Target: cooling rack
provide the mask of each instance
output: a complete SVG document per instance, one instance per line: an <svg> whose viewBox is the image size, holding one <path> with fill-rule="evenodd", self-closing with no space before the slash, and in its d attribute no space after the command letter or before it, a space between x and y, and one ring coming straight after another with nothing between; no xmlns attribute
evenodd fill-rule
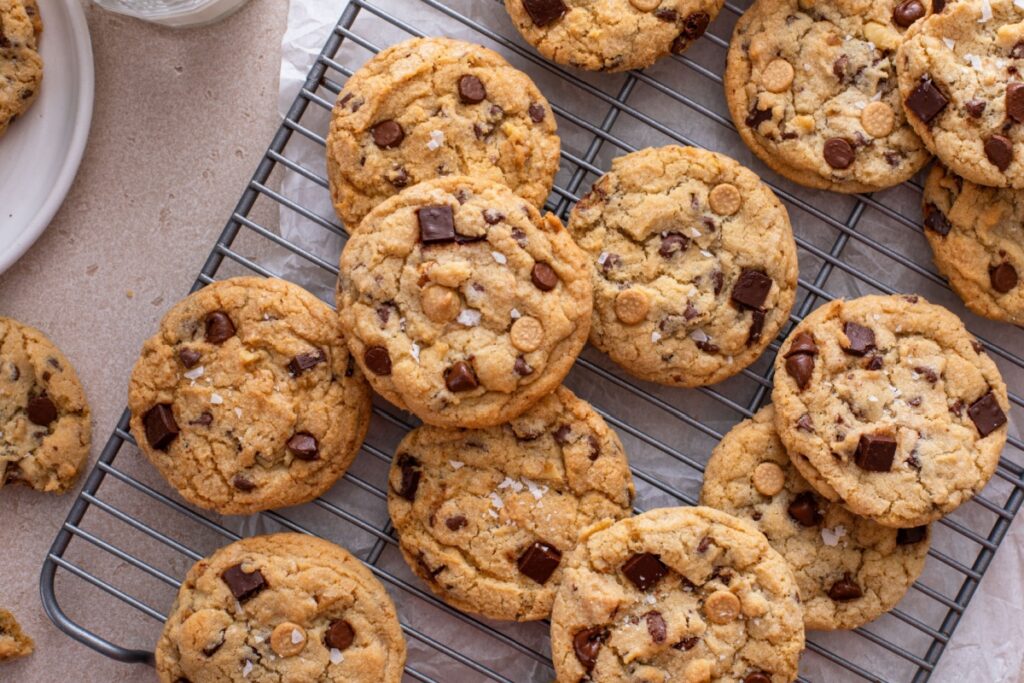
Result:
<svg viewBox="0 0 1024 683"><path fill-rule="evenodd" d="M545 62L519 40L496 0L351 0L329 37L196 280L194 288L237 274L285 275L329 300L345 230L331 213L322 159L328 113L346 78L378 49L413 35L452 35L486 44L532 75L552 102L563 140L562 164L547 208L564 218L613 157L647 146L673 143L713 148L738 158L768 180L790 211L799 248L801 285L790 325L832 297L871 293L917 292L960 313L999 365L1012 389L1024 380L1024 330L991 323L969 315L932 267L919 224L920 182L914 181L875 195L849 197L797 188L767 171L740 143L723 102L721 72L732 25L744 8L728 2L704 39L683 56L668 58L646 71L623 74L583 74ZM407 681L551 681L546 623L505 624L460 613L439 600L403 565L386 511L386 474L391 452L414 419L377 402L369 438L352 468L326 496L308 505L242 519L217 517L187 506L169 490L135 448L125 412L78 496L44 563L40 586L45 610L60 629L104 655L127 662L152 663L152 648L183 575L194 561L226 543L248 534L283 529L318 534L356 551L395 598L409 646ZM801 681L926 681L934 671L1024 497L1024 443L1012 436L991 484L970 503L937 524L925 572L896 609L867 626L851 632L809 634ZM594 404L621 436L631 457L640 508L696 503L706 455L729 426L753 414L769 397L775 341L766 356L731 380L711 388L680 390L636 382L592 349L585 350L566 383ZM114 643L103 634L127 623L137 626L135 643ZM1011 421L1024 417L1022 397L1011 391Z"/></svg>

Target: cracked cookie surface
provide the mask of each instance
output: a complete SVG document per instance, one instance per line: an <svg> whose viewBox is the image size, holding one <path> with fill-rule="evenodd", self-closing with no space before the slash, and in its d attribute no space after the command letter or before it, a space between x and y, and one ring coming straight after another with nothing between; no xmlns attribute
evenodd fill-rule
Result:
<svg viewBox="0 0 1024 683"><path fill-rule="evenodd" d="M629 466L620 440L593 408L562 386L519 417L504 425L478 430L455 430L425 426L413 430L398 446L389 477L388 507L407 563L438 595L457 608L496 619L535 620L549 616L565 559L575 546L579 530L601 519L618 519L630 515L634 492Z"/></svg>
<svg viewBox="0 0 1024 683"><path fill-rule="evenodd" d="M811 467L832 489L824 495L840 499L849 510L890 527L918 527L949 513L981 490L994 471L1007 436L1008 391L995 364L954 314L915 296L867 296L856 299L831 301L806 317L782 345L776 360L773 396L778 434L795 462Z"/></svg>
<svg viewBox="0 0 1024 683"><path fill-rule="evenodd" d="M420 182L447 175L465 175L501 182L539 208L550 192L560 161L560 146L554 114L545 98L527 75L511 66L500 55L481 46L445 38L411 39L382 51L363 66L347 81L334 106L327 142L327 165L333 202L340 217L351 230L380 202Z"/></svg>
<svg viewBox="0 0 1024 683"><path fill-rule="evenodd" d="M0 662L2 662L32 654L34 650L34 643L31 637L24 633L12 613L7 610L0 608Z"/></svg>
<svg viewBox="0 0 1024 683"><path fill-rule="evenodd" d="M840 505L817 496L808 482L795 470L774 428L774 409L769 405L728 432L713 452L706 466L701 494L701 503L751 521L792 568L800 594L806 629L853 629L868 622L894 607L921 573L930 543L928 527L897 530L854 515Z"/></svg>
<svg viewBox="0 0 1024 683"><path fill-rule="evenodd" d="M551 635L554 666L559 683L589 680L596 683L638 681L653 683L712 681L783 683L794 680L805 639L797 588L790 569L761 533L747 522L708 507L658 509L619 521L598 523L583 531L576 550L569 556L553 609Z"/></svg>
<svg viewBox="0 0 1024 683"><path fill-rule="evenodd" d="M1020 273L1024 272L1024 191L1007 188L988 188L963 179L936 163L927 177L923 193L924 233L931 247L936 265L958 295L973 312L989 318L1024 325L1024 285L1020 281Z"/></svg>
<svg viewBox="0 0 1024 683"><path fill-rule="evenodd" d="M867 192L889 187L910 178L928 162L929 154L906 118L897 86L895 55L908 27L929 11L927 0L841 0L826 2L807 0L758 0L737 22L728 53L725 80L726 99L738 131L751 150L776 172L804 186L843 192Z"/></svg>
<svg viewBox="0 0 1024 683"><path fill-rule="evenodd" d="M41 21L37 11L30 17L22 0L0 0L0 137L4 134L12 121L29 109L38 95L43 75L43 62L37 50L37 29L33 22L37 22L41 31Z"/></svg>
<svg viewBox="0 0 1024 683"><path fill-rule="evenodd" d="M42 332L9 318L0 317L0 488L9 483L24 484L43 492L62 493L72 487L88 457L91 443L91 416L84 392L74 369L65 357Z"/></svg>
<svg viewBox="0 0 1024 683"><path fill-rule="evenodd" d="M682 53L695 41L701 37L722 6L722 0L505 0L505 7L520 34L545 57L556 62L588 70L616 72L647 67L663 56Z"/></svg>
<svg viewBox="0 0 1024 683"><path fill-rule="evenodd" d="M348 352L335 312L309 292L282 280L245 277L216 282L190 295L167 312L156 335L146 342L132 374L129 392L132 432L141 450L183 497L196 505L226 514L244 514L306 502L327 491L351 464L364 438L370 417L370 390Z"/></svg>
<svg viewBox="0 0 1024 683"><path fill-rule="evenodd" d="M580 246L590 255L595 297L591 342L634 375L649 381L685 386L711 385L741 371L759 357L788 319L797 284L797 255L788 215L774 194L755 174L724 155L690 148L672 146L642 150L614 160L611 169L576 206L569 220L569 229Z"/></svg>
<svg viewBox="0 0 1024 683"><path fill-rule="evenodd" d="M383 587L360 561L344 549L318 538L292 532L247 538L228 545L196 563L185 577L156 648L156 672L162 683L222 683L282 683L312 681L332 681L350 683L399 683L407 653L394 605Z"/></svg>
<svg viewBox="0 0 1024 683"><path fill-rule="evenodd" d="M337 302L349 346L376 391L400 408L409 410L430 425L456 427L484 427L506 422L555 389L568 372L586 340L590 324L592 292L586 258L554 215L541 216L537 209L499 183L464 177L450 177L422 183L385 202L367 216L347 243L341 258Z"/></svg>

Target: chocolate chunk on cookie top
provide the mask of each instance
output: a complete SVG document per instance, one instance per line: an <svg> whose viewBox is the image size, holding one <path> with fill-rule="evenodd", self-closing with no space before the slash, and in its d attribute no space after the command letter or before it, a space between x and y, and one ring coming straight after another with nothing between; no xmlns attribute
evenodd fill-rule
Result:
<svg viewBox="0 0 1024 683"><path fill-rule="evenodd" d="M160 683L219 683L223 681L250 681L254 683L278 683L282 681L321 681L339 683L400 683L407 651L393 603L383 587L357 558L338 546L315 537L289 533L247 538L226 546L193 566L182 584L156 648L155 667Z"/></svg>
<svg viewBox="0 0 1024 683"><path fill-rule="evenodd" d="M375 389L395 405L414 412L426 423L439 426L479 427L499 424L517 416L560 384L587 339L592 306L592 287L585 256L555 216L542 214L501 184L456 175L411 187L371 212L346 244L341 260L337 300L350 348Z"/></svg>
<svg viewBox="0 0 1024 683"><path fill-rule="evenodd" d="M777 359L773 397L777 432L800 472L825 499L840 502L853 512L890 527L918 527L949 513L982 489L994 471L1007 436L1008 392L997 368L955 315L916 296L892 295L833 301L808 315L781 346ZM794 366L793 359L806 358L806 365Z"/></svg>
<svg viewBox="0 0 1024 683"><path fill-rule="evenodd" d="M859 192L883 189L909 179L928 161L928 152L908 121L897 86L895 53L908 31L928 13L928 4L919 0L887 0L871 3L807 3L796 0L759 0L738 20L729 49L725 79L726 98L733 118L744 141L773 170L802 185L842 192ZM906 106L932 117L941 107L942 95L928 81Z"/></svg>
<svg viewBox="0 0 1024 683"><path fill-rule="evenodd" d="M790 313L796 286L798 262L787 211L755 174L723 155L695 149L671 146L646 149L614 160L611 169L573 209L568 227L579 245L590 255L595 297L591 342L634 375L649 381L682 386L710 385L737 373L754 361L775 337Z"/></svg>
<svg viewBox="0 0 1024 683"><path fill-rule="evenodd" d="M400 548L411 569L436 593L455 608L497 619L534 620L548 617L566 558L574 548L580 528L604 519L618 520L631 514L633 487L628 463L620 441L591 406L562 386L510 423L484 429L458 430L425 426L413 430L398 446L389 477L389 512L398 535Z"/></svg>
<svg viewBox="0 0 1024 683"><path fill-rule="evenodd" d="M449 175L465 175L502 182L538 208L547 200L559 162L560 146L555 118L549 104L528 76L509 65L500 55L481 46L445 38L408 39L377 54L348 80L334 107L327 143L327 166L332 198L337 212L348 227L353 229L376 204L419 182Z"/></svg>
<svg viewBox="0 0 1024 683"><path fill-rule="evenodd" d="M565 566L551 616L551 652L558 681L794 681L804 642L804 630L796 582L787 563L750 523L709 507L658 509L613 523L607 521L585 528L576 549L562 560Z"/></svg>
<svg viewBox="0 0 1024 683"><path fill-rule="evenodd" d="M181 495L191 503L226 514L243 514L305 502L326 491L351 464L368 428L371 392L361 372L355 369L334 311L303 289L283 281L258 278L236 278L212 284L175 305L163 319L158 333L147 341L133 371L129 392L132 432L139 447Z"/></svg>

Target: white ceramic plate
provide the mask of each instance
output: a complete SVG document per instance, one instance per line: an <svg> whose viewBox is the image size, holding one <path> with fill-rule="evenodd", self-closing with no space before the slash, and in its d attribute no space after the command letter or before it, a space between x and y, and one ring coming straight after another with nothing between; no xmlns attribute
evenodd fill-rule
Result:
<svg viewBox="0 0 1024 683"><path fill-rule="evenodd" d="M10 126L6 134L0 138L0 273L6 270L31 246L47 227L66 196L79 166L87 139L92 116L94 92L94 65L89 31L81 3L77 0L38 0L44 25L41 43L41 54L44 61L44 74L40 94L31 108Z"/></svg>

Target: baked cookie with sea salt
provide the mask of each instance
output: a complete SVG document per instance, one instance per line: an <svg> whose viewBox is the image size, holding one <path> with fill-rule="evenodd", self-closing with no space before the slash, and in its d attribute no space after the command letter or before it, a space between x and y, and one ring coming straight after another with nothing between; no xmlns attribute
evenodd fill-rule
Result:
<svg viewBox="0 0 1024 683"><path fill-rule="evenodd" d="M37 50L38 31L42 29L37 10L30 16L22 0L0 0L0 137L4 134L13 121L28 110L38 96L43 74L43 62Z"/></svg>

